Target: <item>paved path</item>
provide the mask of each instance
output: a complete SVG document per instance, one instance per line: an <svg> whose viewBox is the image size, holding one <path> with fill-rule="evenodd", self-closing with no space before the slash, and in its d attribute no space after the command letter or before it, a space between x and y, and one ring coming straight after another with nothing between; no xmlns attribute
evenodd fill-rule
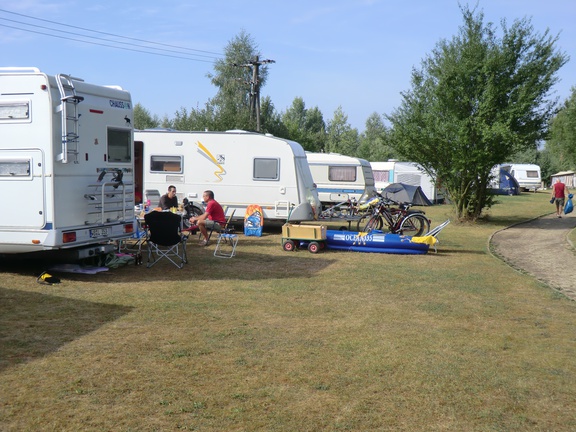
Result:
<svg viewBox="0 0 576 432"><path fill-rule="evenodd" d="M563 293L568 297L576 301L576 254L574 246L568 241L568 235L576 226L576 217L573 213L558 219L555 215L549 215L507 228L494 234L490 241L491 246L495 253L501 257L512 266L525 272Z"/></svg>

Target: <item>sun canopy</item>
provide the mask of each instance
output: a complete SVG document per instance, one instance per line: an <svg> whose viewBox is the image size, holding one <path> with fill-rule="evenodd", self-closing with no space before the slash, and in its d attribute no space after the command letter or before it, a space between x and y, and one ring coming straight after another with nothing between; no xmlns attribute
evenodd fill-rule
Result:
<svg viewBox="0 0 576 432"><path fill-rule="evenodd" d="M400 203L410 203L414 205L428 206L433 204L425 195L420 186L417 186L400 183L393 183L383 189L382 194L385 197Z"/></svg>

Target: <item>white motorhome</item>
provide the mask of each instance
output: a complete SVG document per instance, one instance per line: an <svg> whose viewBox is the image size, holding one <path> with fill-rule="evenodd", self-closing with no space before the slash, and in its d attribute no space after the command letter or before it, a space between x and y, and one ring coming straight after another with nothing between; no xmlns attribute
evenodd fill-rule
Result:
<svg viewBox="0 0 576 432"><path fill-rule="evenodd" d="M306 153L312 176L317 187L319 197L322 204L326 207L349 200L363 201L375 194L374 181L372 170L370 163L366 160L334 153L316 153L308 152Z"/></svg>
<svg viewBox="0 0 576 432"><path fill-rule="evenodd" d="M235 130L226 132L187 132L159 129L135 131L135 150L141 162L136 168L137 183L144 184L144 194L151 190L164 194L169 185L175 185L180 202L185 198L200 205L204 190L213 190L217 201L227 208L227 215L234 211L234 220L243 220L247 207L253 204L261 205L266 220L295 221L315 220L321 211L320 204L303 148L298 143L269 135ZM140 183L139 176L144 180Z"/></svg>
<svg viewBox="0 0 576 432"><path fill-rule="evenodd" d="M529 191L531 190L535 192L540 187L542 182L541 177L541 171L540 166L533 164L521 164L507 163L499 166L509 172L517 181L520 187L525 190Z"/></svg>
<svg viewBox="0 0 576 432"><path fill-rule="evenodd" d="M110 251L115 247L108 241L128 237L133 234L134 224L132 106L130 93L117 87L97 86L67 75L47 75L34 68L0 68L0 187L3 193L5 207L13 204L14 208L5 208L0 217L0 254L9 254L65 251L79 259Z"/></svg>

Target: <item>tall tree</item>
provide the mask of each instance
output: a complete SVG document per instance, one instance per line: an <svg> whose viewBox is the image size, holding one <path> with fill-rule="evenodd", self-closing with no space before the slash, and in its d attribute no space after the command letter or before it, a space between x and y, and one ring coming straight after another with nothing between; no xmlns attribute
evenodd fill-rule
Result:
<svg viewBox="0 0 576 432"><path fill-rule="evenodd" d="M293 101L291 106L282 114L282 121L286 128L287 132L287 137L301 144L305 150L315 152L323 151L325 140L325 132L326 128L321 111L316 107L309 109L306 108L304 101L301 97L296 97Z"/></svg>
<svg viewBox="0 0 576 432"><path fill-rule="evenodd" d="M537 142L545 137L548 123L554 111L556 100L547 99L550 89L557 80L556 73L567 60L567 56L554 48L558 38L550 35L548 30L542 35L535 33L529 19L516 20L509 28L504 20L501 24L502 37L498 38L493 23L484 24L484 14L461 6L463 21L458 34L449 41L444 40L438 43L431 55L424 59L420 70L414 69L412 73L412 90L402 93L402 104L389 118L393 126L394 146L400 155L421 164L429 174L440 179L456 209L459 218L474 220L493 202L488 189L491 169L496 164L505 162L516 152L535 147Z"/></svg>
<svg viewBox="0 0 576 432"><path fill-rule="evenodd" d="M243 30L232 39L224 49L225 58L217 60L214 67L214 72L207 75L218 89L216 96L210 100L208 104L214 112L215 118L214 126L217 130L238 129L256 130L256 118L251 119L250 102L251 83L253 79L252 69L248 66L249 62L261 57L253 38ZM260 66L258 79L260 87L264 86L268 75L268 66Z"/></svg>
<svg viewBox="0 0 576 432"><path fill-rule="evenodd" d="M389 133L385 125L382 116L375 112L368 117L365 126L365 130L360 137L360 144L358 149L357 156L370 161L386 161L391 158L395 158L395 153L393 149L390 145Z"/></svg>
<svg viewBox="0 0 576 432"><path fill-rule="evenodd" d="M573 87L569 98L565 101L557 114L553 119L551 123L549 140L546 143L546 148L550 153L553 164L553 166L559 170L567 170L576 168L576 87Z"/></svg>
<svg viewBox="0 0 576 432"><path fill-rule="evenodd" d="M357 129L351 127L348 121L348 117L344 112L340 105L335 111L332 120L328 122L327 129L327 139L325 147L325 152L333 152L351 156L355 156L358 150L359 142L359 135Z"/></svg>
<svg viewBox="0 0 576 432"><path fill-rule="evenodd" d="M281 116L276 110L269 96L265 96L261 102L261 131L264 133L269 133L276 136L281 137L285 137L288 133L286 127L282 121Z"/></svg>
<svg viewBox="0 0 576 432"><path fill-rule="evenodd" d="M134 108L134 128L139 130L158 127L160 124L160 119L155 115L151 115L150 111L145 108L144 106L137 102Z"/></svg>

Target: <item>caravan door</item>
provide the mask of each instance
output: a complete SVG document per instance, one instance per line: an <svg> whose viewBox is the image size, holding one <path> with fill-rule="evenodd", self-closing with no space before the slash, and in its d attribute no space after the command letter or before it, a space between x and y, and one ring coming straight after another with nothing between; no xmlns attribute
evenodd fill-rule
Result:
<svg viewBox="0 0 576 432"><path fill-rule="evenodd" d="M31 149L27 150L0 150L0 186L5 192L6 199L4 203L6 207L1 219L3 229L25 228L34 229L40 229L44 227L46 220L46 198L44 168L44 159L42 151L38 149Z"/></svg>

